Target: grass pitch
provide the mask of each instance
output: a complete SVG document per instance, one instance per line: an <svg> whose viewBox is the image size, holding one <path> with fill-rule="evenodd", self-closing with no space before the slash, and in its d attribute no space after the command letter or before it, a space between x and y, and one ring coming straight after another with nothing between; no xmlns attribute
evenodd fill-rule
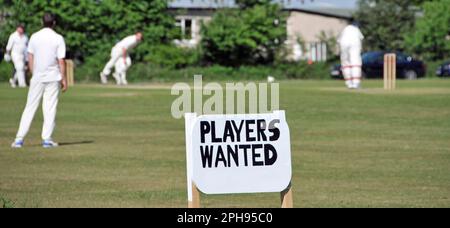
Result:
<svg viewBox="0 0 450 228"><path fill-rule="evenodd" d="M281 82L280 89L281 108L286 110L288 123L290 127L293 159L293 175L294 205L298 207L450 207L450 80L399 81L397 91L391 92L382 91L382 81L368 81L364 83L365 89L358 91L346 91L341 81L291 81ZM11 89L4 83L0 88L0 207L186 207L186 191L184 121L172 119L170 112L171 103L176 98L170 95L170 85L133 86L128 88L104 87L93 85L77 85L61 97L58 115L58 125L54 137L63 145L58 149L45 150L40 147L40 130L42 126L42 115L38 113L26 142L25 149L13 150L9 148L18 126L21 113L25 103L26 90ZM202 196L202 207L279 207L279 194L265 194L245 195Z"/></svg>

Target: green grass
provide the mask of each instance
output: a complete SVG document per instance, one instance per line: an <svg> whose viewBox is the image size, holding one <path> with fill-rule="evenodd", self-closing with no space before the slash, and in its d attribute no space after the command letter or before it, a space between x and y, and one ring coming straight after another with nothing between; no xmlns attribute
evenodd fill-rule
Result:
<svg viewBox="0 0 450 228"><path fill-rule="evenodd" d="M13 208L15 207L15 203L12 201L1 196L0 197L0 208L4 209L5 208Z"/></svg>
<svg viewBox="0 0 450 228"><path fill-rule="evenodd" d="M346 91L341 81L287 81L281 83L281 108L286 110L292 138L294 203L296 207L450 207L450 80L441 80L400 81L396 92L383 92L381 81L364 82L365 89L358 91ZM2 83L0 90L0 195L6 204L18 207L186 207L184 120L174 120L169 113L173 98L169 89L154 85L147 88L122 88L78 85L62 96L58 116L58 125L54 138L64 145L53 150L44 150L39 146L42 117L40 113L36 117L24 149L12 150L9 146L16 132L26 96L26 90L11 89ZM202 205L206 207L279 207L279 194L202 196Z"/></svg>

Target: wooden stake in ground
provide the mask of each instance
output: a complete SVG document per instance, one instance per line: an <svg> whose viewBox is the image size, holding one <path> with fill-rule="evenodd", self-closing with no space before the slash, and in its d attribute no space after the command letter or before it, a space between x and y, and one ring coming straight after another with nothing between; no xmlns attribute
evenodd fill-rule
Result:
<svg viewBox="0 0 450 228"><path fill-rule="evenodd" d="M188 201L188 208L200 208L200 193L198 189L195 184L196 183L192 183L192 200L190 201Z"/></svg>
<svg viewBox="0 0 450 228"><path fill-rule="evenodd" d="M74 77L74 64L72 60L66 60L66 71L67 81L69 86L73 86L75 84Z"/></svg>
<svg viewBox="0 0 450 228"><path fill-rule="evenodd" d="M384 82L384 89L387 90L395 90L396 86L396 54L392 53L384 55L384 72L383 76Z"/></svg>
<svg viewBox="0 0 450 228"><path fill-rule="evenodd" d="M284 208L293 208L293 196L291 183L285 190L281 192L281 207Z"/></svg>

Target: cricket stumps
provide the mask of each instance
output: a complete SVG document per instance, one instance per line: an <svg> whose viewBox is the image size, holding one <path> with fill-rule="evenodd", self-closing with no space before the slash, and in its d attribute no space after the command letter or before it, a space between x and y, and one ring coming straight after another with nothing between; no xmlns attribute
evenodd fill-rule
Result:
<svg viewBox="0 0 450 228"><path fill-rule="evenodd" d="M395 90L396 86L396 54L392 53L389 53L384 55L384 89L387 90Z"/></svg>

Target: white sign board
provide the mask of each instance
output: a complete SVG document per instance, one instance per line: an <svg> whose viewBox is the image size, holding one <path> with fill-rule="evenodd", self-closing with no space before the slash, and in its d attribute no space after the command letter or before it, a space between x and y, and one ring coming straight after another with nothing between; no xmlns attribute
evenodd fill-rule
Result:
<svg viewBox="0 0 450 228"><path fill-rule="evenodd" d="M205 115L197 117L193 114L186 114L186 142L187 156L188 190L190 195L192 180L199 190L207 194L249 193L270 192L281 192L289 186L292 174L291 165L290 135L284 111L277 111L273 113L264 114L220 115Z"/></svg>

